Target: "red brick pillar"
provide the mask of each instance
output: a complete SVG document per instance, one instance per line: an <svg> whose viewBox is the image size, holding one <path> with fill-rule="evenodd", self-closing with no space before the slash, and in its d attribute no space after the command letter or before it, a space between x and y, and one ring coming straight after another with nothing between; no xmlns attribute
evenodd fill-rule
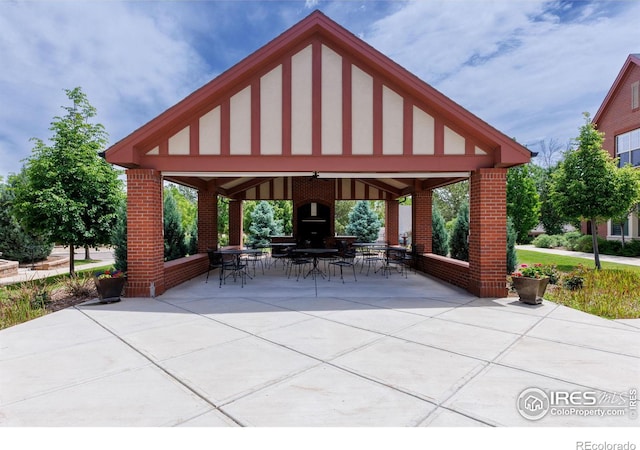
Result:
<svg viewBox="0 0 640 450"><path fill-rule="evenodd" d="M469 267L469 291L480 297L507 297L506 278L506 168L493 168L491 169L480 169L472 173L470 180L470 204Z"/></svg>
<svg viewBox="0 0 640 450"><path fill-rule="evenodd" d="M386 239L390 245L398 245L399 237L399 201L395 200L385 200L385 227Z"/></svg>
<svg viewBox="0 0 640 450"><path fill-rule="evenodd" d="M432 191L430 190L415 192L412 196L412 244L422 246L422 253L432 253Z"/></svg>
<svg viewBox="0 0 640 450"><path fill-rule="evenodd" d="M127 176L127 284L126 293L128 297L145 297L162 294L164 290L164 250L163 227L163 186L161 173L152 169L127 169Z"/></svg>
<svg viewBox="0 0 640 450"><path fill-rule="evenodd" d="M234 246L238 246L242 245L243 225L243 215L242 200L232 200L229 201L229 245Z"/></svg>
<svg viewBox="0 0 640 450"><path fill-rule="evenodd" d="M216 192L200 190L198 192L198 252L203 253L210 249L216 249L218 245L218 229L217 225L218 219L217 200L217 196Z"/></svg>

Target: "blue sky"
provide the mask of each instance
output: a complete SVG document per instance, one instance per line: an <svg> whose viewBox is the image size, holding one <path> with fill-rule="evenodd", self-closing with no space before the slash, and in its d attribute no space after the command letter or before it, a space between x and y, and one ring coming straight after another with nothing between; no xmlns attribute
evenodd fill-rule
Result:
<svg viewBox="0 0 640 450"><path fill-rule="evenodd" d="M48 140L50 123L68 102L63 91L80 85L98 112L96 120L104 124L113 144L251 53L318 8L324 13L482 119L535 151L540 140L556 139L563 143L576 136L585 110L594 115L629 53L640 53L640 1L449 0L395 1L205 1L52 1L0 2L0 177L19 170L33 148L32 137Z"/></svg>

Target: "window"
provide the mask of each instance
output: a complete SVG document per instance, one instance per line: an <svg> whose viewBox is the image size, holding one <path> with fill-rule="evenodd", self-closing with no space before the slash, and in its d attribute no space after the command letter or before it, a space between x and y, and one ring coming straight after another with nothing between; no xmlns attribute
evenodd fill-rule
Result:
<svg viewBox="0 0 640 450"><path fill-rule="evenodd" d="M611 226L611 235L614 236L622 236L622 227L620 223L613 223L612 221ZM627 218L624 223L624 231L625 236L629 236L629 222L628 218Z"/></svg>
<svg viewBox="0 0 640 450"><path fill-rule="evenodd" d="M621 167L627 164L630 164L634 166L640 166L640 128L623 134L616 136L616 156L620 158L617 166Z"/></svg>
<svg viewBox="0 0 640 450"><path fill-rule="evenodd" d="M632 109L635 109L640 108L640 81L635 81L637 82L632 83L631 88L631 105Z"/></svg>

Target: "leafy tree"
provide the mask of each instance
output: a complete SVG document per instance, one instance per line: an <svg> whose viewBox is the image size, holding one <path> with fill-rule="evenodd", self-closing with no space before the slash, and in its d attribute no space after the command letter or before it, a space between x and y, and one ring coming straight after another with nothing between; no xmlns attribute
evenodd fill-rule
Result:
<svg viewBox="0 0 640 450"><path fill-rule="evenodd" d="M187 251L185 239L185 234L182 224L181 215L175 199L171 194L164 196L164 257L165 261L169 261L180 258L186 255Z"/></svg>
<svg viewBox="0 0 640 450"><path fill-rule="evenodd" d="M578 148L567 153L558 170L554 173L551 193L551 197L557 209L566 213L568 217L591 221L593 250L596 269L601 269L597 237L597 223L624 214L640 197L640 182L637 171L630 166L618 169L615 161L602 147L604 137L589 120L589 115L585 112L585 123L580 129L580 134L577 139Z"/></svg>
<svg viewBox="0 0 640 450"><path fill-rule="evenodd" d="M48 234L37 234L26 232L14 216L12 208L14 197L11 187L13 178L10 178L9 185L0 184L0 256L5 259L14 260L21 262L30 262L44 259L51 253L53 246Z"/></svg>
<svg viewBox="0 0 640 450"><path fill-rule="evenodd" d="M379 217L370 207L369 202L364 200L357 202L349 214L349 223L346 229L346 234L356 236L356 242L375 242L378 238L380 227L381 227Z"/></svg>
<svg viewBox="0 0 640 450"><path fill-rule="evenodd" d="M164 196L170 195L175 199L177 207L180 212L183 230L191 230L197 220L197 196L193 191L193 189L171 183L164 187Z"/></svg>
<svg viewBox="0 0 640 450"><path fill-rule="evenodd" d="M186 250L187 254L192 255L198 253L198 230L197 221L193 221L190 227L187 231Z"/></svg>
<svg viewBox="0 0 640 450"><path fill-rule="evenodd" d="M352 200L345 200L341 201L335 201L335 233L338 235L347 235L347 228L349 224L349 214L354 207L356 202Z"/></svg>
<svg viewBox="0 0 640 450"><path fill-rule="evenodd" d="M260 202L256 200L245 200L242 202L243 224L243 230L245 234L247 234L251 226L252 221L251 216L258 204Z"/></svg>
<svg viewBox="0 0 640 450"><path fill-rule="evenodd" d="M116 211L122 187L118 174L98 153L108 142L103 125L90 123L90 119L96 115L96 110L91 106L80 87L65 92L74 105L65 107L66 115L55 117L50 129L53 133L50 146L40 139L34 139L35 146L23 169L24 176L16 187L15 212L23 226L30 231L37 233L49 233L53 240L69 246L70 263L69 267L71 275L75 275L74 258L74 246L96 246L109 243L117 216Z"/></svg>
<svg viewBox="0 0 640 450"><path fill-rule="evenodd" d="M275 221L279 224L282 230L282 234L287 235L291 235L293 232L292 218L293 216L293 206L292 201L286 200L278 200L270 202L273 208L274 212L274 217Z"/></svg>
<svg viewBox="0 0 640 450"><path fill-rule="evenodd" d="M540 202L534 179L531 177L529 168L527 165L510 168L507 173L507 215L512 218L517 234L517 242L522 243L529 241L529 234L530 230L536 227L539 222L540 206Z"/></svg>
<svg viewBox="0 0 640 450"><path fill-rule="evenodd" d="M449 252L449 238L443 217L435 206L432 210L432 252L438 255L447 256Z"/></svg>
<svg viewBox="0 0 640 450"><path fill-rule="evenodd" d="M515 247L517 235L517 233L512 221L511 217L507 217L507 273L510 274L515 271L518 263L517 260L517 255Z"/></svg>
<svg viewBox="0 0 640 450"><path fill-rule="evenodd" d="M533 178L539 195L540 203L540 222L547 235L555 235L562 234L564 230L564 226L568 221L564 214L556 208L550 197L550 190L552 175L557 169L558 165L543 168L535 163L528 166L530 170L530 174Z"/></svg>
<svg viewBox="0 0 640 450"><path fill-rule="evenodd" d="M445 222L448 222L455 219L459 210L464 203L469 201L469 188L468 179L460 182L456 183L433 190L433 204L442 215Z"/></svg>
<svg viewBox="0 0 640 450"><path fill-rule="evenodd" d="M219 245L227 245L229 241L229 199L225 198L219 195L217 200L218 208L218 225Z"/></svg>
<svg viewBox="0 0 640 450"><path fill-rule="evenodd" d="M249 228L248 246L255 247L268 245L270 241L270 237L281 233L281 228L274 218L274 212L272 206L266 201L259 201L251 213L251 224Z"/></svg>
<svg viewBox="0 0 640 450"><path fill-rule="evenodd" d="M468 241L469 229L469 207L468 203L464 203L459 210L450 238L449 245L451 257L452 258L464 261L468 261L469 245Z"/></svg>
<svg viewBox="0 0 640 450"><path fill-rule="evenodd" d="M126 202L123 201L120 206L117 212L117 218L112 239L112 245L114 246L115 262L115 268L124 272L127 272L127 209Z"/></svg>

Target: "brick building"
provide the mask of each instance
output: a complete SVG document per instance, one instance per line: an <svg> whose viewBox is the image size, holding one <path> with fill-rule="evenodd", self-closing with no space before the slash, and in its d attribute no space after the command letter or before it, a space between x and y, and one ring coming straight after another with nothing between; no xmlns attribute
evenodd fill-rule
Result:
<svg viewBox="0 0 640 450"><path fill-rule="evenodd" d="M335 200L386 200L386 237L392 245L398 242L398 199L411 194L413 243L421 247L421 269L483 297L506 296L506 168L530 162L529 150L482 121L319 12L315 12L106 151L106 160L127 169L128 209L128 296L158 295L173 286L207 270L206 249L217 247L217 195L230 198L229 217L230 245L242 244L242 201L248 199L292 200L294 235L315 234L333 237ZM470 178L470 247L468 264L431 254L431 221L432 189ZM198 242L200 254L164 264L162 241L162 179L189 186L198 190ZM304 221L311 214L316 219Z"/></svg>
<svg viewBox="0 0 640 450"><path fill-rule="evenodd" d="M593 120L597 126L598 130L605 133L604 149L610 153L612 157L620 157L619 165L631 164L635 167L640 167L640 54L630 54L624 64ZM629 216L624 228L625 238L640 239L640 227L638 209ZM621 239L622 231L621 224L614 224L608 221L606 227L600 226L597 233L604 238L611 239ZM582 231L587 232L585 226Z"/></svg>

